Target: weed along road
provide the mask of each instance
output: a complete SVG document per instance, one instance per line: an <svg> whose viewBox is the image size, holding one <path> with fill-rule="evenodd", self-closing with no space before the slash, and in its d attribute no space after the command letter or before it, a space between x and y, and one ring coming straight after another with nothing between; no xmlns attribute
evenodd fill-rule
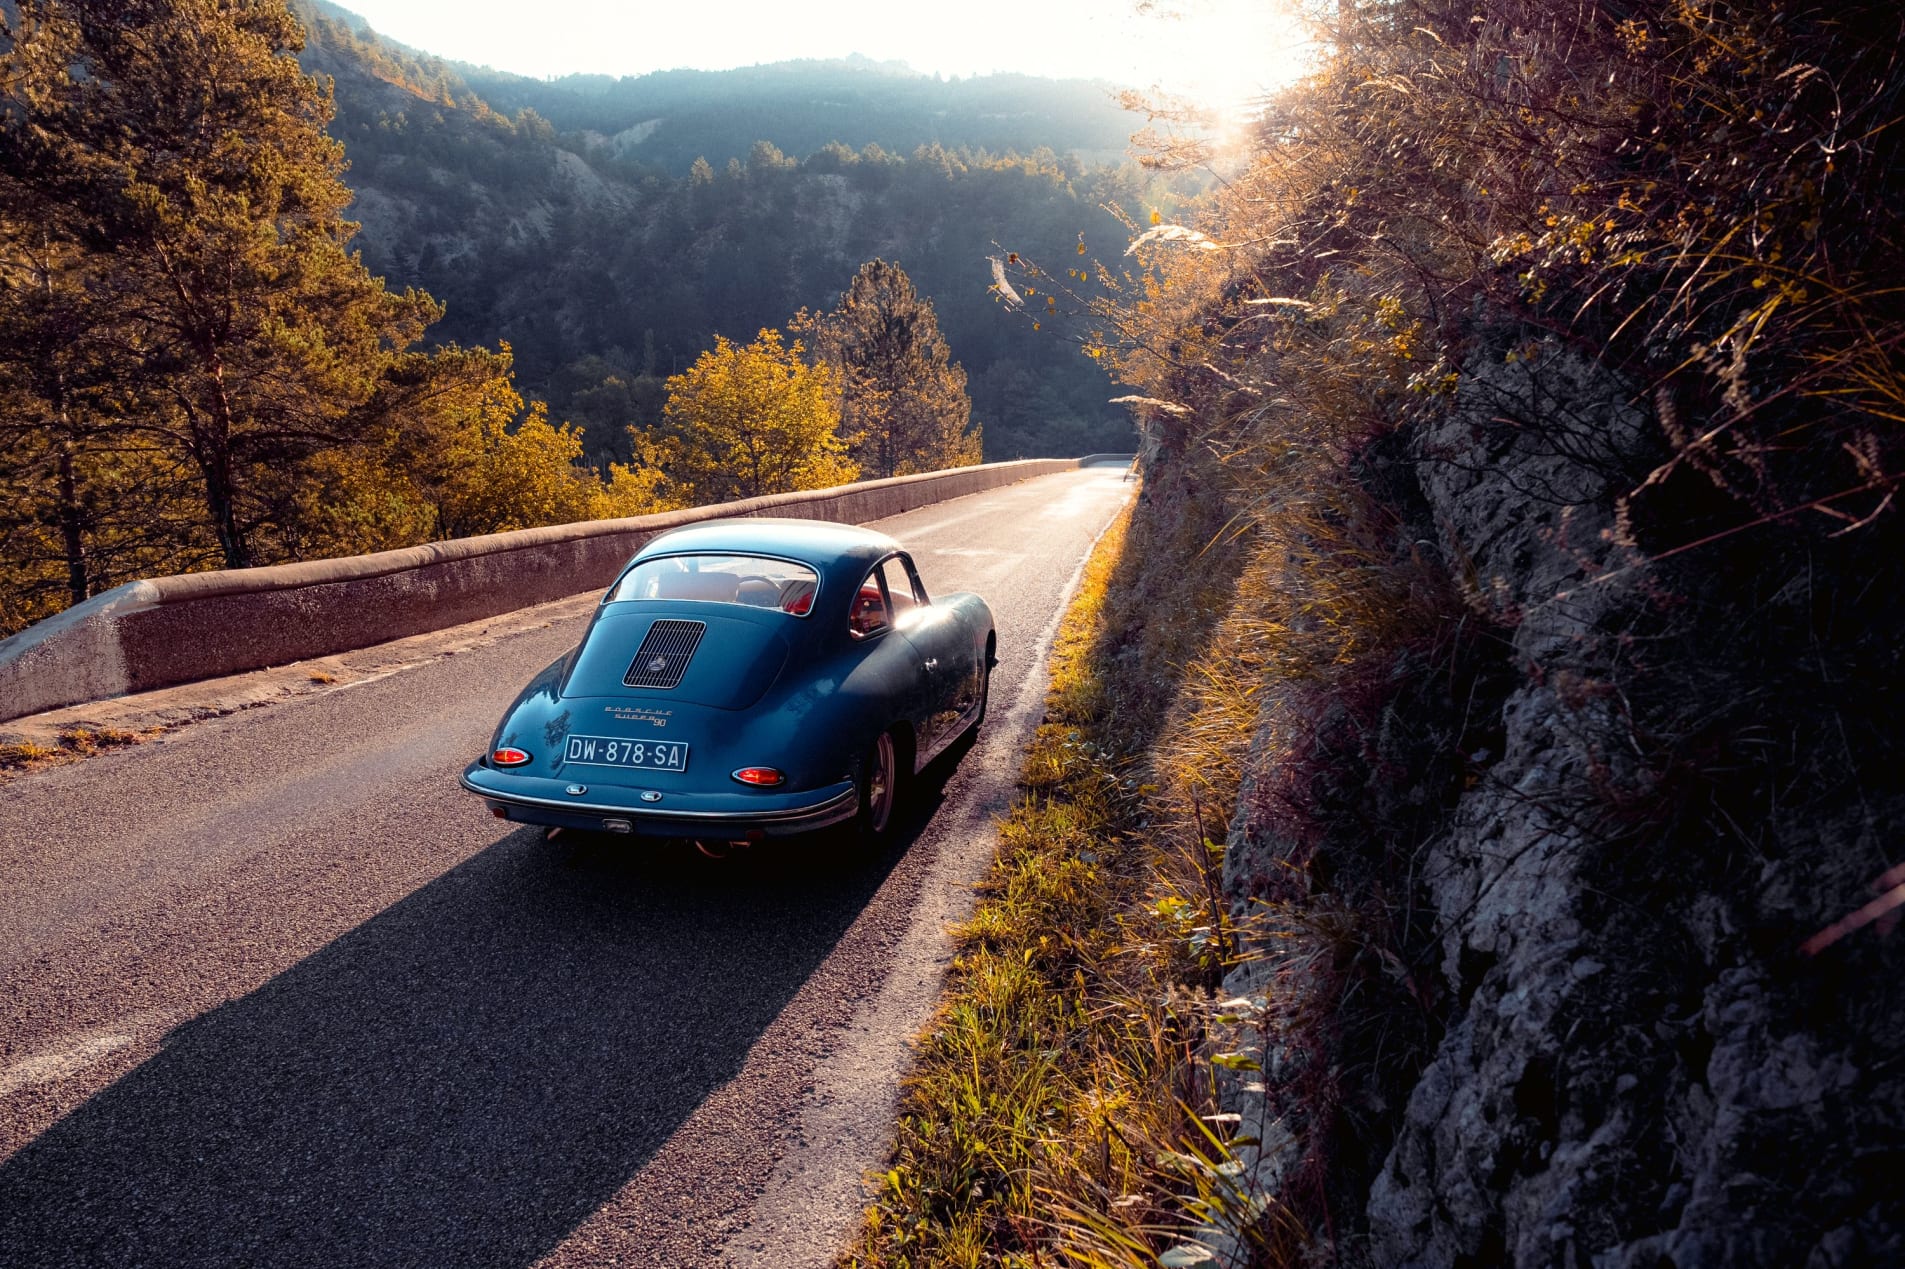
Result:
<svg viewBox="0 0 1905 1269"><path fill-rule="evenodd" d="M545 606L555 616L405 668L187 726L144 744L14 778L0 794L0 1265L795 1265L826 1262L856 1226L862 1173L885 1149L906 1037L927 1018L946 956L945 935L991 850L990 817L1009 802L1020 745L1039 716L1049 635L1087 549L1132 491L1116 465L1029 480L878 523L912 550L929 589L980 591L997 614L1000 654L985 733L957 766L920 782L898 845L878 858L818 857L799 843L718 862L631 842L544 843L538 831L496 822L455 781L517 688L579 635L587 601Z"/></svg>

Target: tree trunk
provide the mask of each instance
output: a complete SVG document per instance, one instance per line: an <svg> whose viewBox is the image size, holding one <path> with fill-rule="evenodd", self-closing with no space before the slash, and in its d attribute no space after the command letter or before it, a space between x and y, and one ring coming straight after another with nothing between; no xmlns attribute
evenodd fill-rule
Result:
<svg viewBox="0 0 1905 1269"><path fill-rule="evenodd" d="M207 504L227 568L245 568L251 565L250 548L236 519L235 492L232 486L230 458L229 452L222 447L207 455L201 466L206 488Z"/></svg>
<svg viewBox="0 0 1905 1269"><path fill-rule="evenodd" d="M90 597L90 580L83 533L83 519L79 504L71 440L64 436L58 446L58 474L59 498L58 513L69 586L70 604L77 604ZM65 423L65 411L60 409L61 423Z"/></svg>
<svg viewBox="0 0 1905 1269"><path fill-rule="evenodd" d="M59 439L57 453L58 502L57 512L67 573L70 604L77 604L90 597L90 581L73 454L73 430L66 397L64 372L56 358L47 356L42 363L53 368L46 387L50 411ZM51 309L53 296L52 261L54 252L51 231L43 224L41 230L40 291Z"/></svg>
<svg viewBox="0 0 1905 1269"><path fill-rule="evenodd" d="M232 461L233 411L224 385L222 362L215 349L208 349L206 358L213 388L209 410L211 429L210 443L203 447L200 466L206 484L207 504L212 516L214 529L228 568L247 568L253 564L251 549L237 518L237 492Z"/></svg>

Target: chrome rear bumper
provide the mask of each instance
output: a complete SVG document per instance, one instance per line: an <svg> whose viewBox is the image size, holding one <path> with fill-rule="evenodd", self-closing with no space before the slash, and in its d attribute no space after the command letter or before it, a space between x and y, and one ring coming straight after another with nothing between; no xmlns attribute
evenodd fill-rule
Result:
<svg viewBox="0 0 1905 1269"><path fill-rule="evenodd" d="M512 821L591 831L617 831L649 836L739 840L759 833L770 837L791 836L851 820L858 807L857 789L851 784L831 787L805 802L792 801L753 809L700 810L635 803L631 805L588 797L550 798L487 787L472 781L474 771L494 774L480 764L460 777L461 788L482 798L490 808ZM608 821L622 821L626 828Z"/></svg>

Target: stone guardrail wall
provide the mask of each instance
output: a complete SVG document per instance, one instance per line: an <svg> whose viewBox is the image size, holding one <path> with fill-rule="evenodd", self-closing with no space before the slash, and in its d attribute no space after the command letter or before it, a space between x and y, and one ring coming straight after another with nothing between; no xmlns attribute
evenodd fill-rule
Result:
<svg viewBox="0 0 1905 1269"><path fill-rule="evenodd" d="M1097 462L1129 459L1129 455L1095 455L1079 459L1032 459L893 478L618 520L584 522L439 542L369 555L141 580L120 586L0 641L0 721L76 704L336 653L472 621L603 587L645 541L668 528L726 516L791 516L854 523L876 520L929 504Z"/></svg>

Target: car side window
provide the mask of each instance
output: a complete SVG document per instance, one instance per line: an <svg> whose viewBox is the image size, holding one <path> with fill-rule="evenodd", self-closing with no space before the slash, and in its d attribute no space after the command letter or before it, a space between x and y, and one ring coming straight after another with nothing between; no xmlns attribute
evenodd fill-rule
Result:
<svg viewBox="0 0 1905 1269"><path fill-rule="evenodd" d="M862 582L856 593L849 610L849 632L855 639L864 639L884 631L890 624L891 618L880 568L876 566Z"/></svg>
<svg viewBox="0 0 1905 1269"><path fill-rule="evenodd" d="M901 565L917 603L923 606L931 603L929 595L919 577L910 556L902 555L896 557Z"/></svg>
<svg viewBox="0 0 1905 1269"><path fill-rule="evenodd" d="M901 618L909 611L924 604L923 592L919 590L916 579L902 557L892 557L882 563L878 570L886 584L886 589L894 619Z"/></svg>

